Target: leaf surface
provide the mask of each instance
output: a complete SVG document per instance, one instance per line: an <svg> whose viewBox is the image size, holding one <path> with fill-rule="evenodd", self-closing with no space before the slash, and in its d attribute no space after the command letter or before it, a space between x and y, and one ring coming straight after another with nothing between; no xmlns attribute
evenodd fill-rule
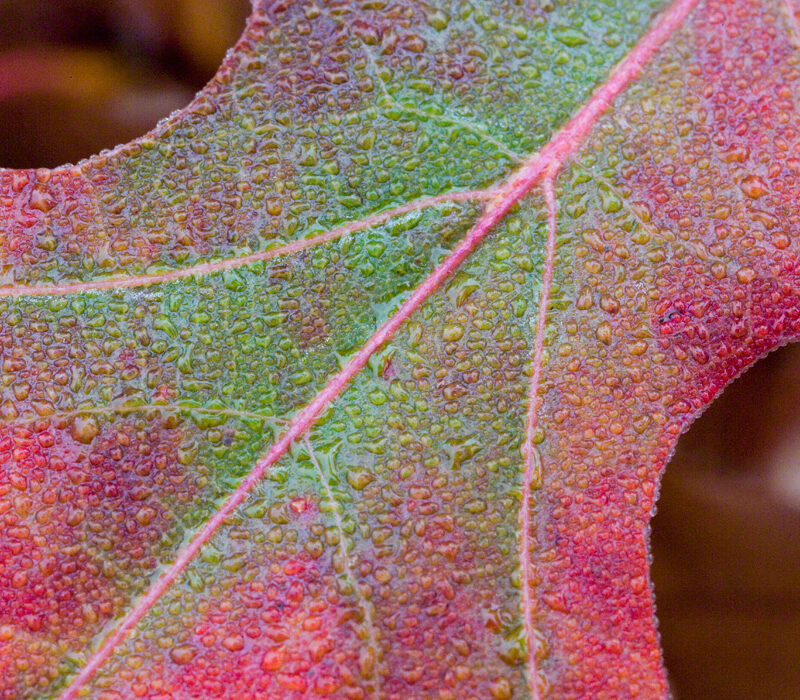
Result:
<svg viewBox="0 0 800 700"><path fill-rule="evenodd" d="M0 400L0 694L3 698L410 697L653 697L667 694L648 575L647 531L661 472L679 434L736 373L800 330L794 233L798 217L797 24L793 6L747 0L654 2L461 3L258 2L242 39L198 99L142 139L70 167L0 173L2 393Z"/></svg>

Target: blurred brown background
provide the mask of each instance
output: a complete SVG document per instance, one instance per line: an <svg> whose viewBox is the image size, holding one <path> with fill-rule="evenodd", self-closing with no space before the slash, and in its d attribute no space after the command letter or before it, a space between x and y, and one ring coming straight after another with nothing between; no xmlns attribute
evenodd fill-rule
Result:
<svg viewBox="0 0 800 700"><path fill-rule="evenodd" d="M676 699L713 698L800 698L800 514L800 391L800 345L773 353L728 389L683 438L665 477L653 534L653 574L667 664ZM84 157L147 132L161 118L187 103L211 76L244 27L250 0L0 0L0 167L52 166Z"/></svg>
<svg viewBox="0 0 800 700"><path fill-rule="evenodd" d="M211 78L227 50L234 45L242 31L251 6L249 0L0 0L0 167L41 167L77 161L99 150L125 142L150 130L160 118L187 104L193 94Z"/></svg>
<svg viewBox="0 0 800 700"><path fill-rule="evenodd" d="M787 346L764 358L725 390L681 439L663 480L657 515L652 524L653 576L666 663L677 700L700 698L749 699L800 699L800 391L800 344Z"/></svg>

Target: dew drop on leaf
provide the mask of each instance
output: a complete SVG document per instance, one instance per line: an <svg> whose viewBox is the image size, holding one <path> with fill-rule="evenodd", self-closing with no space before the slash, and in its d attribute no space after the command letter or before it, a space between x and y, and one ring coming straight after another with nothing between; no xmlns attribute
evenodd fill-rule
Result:
<svg viewBox="0 0 800 700"><path fill-rule="evenodd" d="M83 444L90 444L99 433L99 426L97 420L94 416L83 416L79 415L74 418L72 422L72 435L74 439Z"/></svg>
<svg viewBox="0 0 800 700"><path fill-rule="evenodd" d="M762 197L768 193L768 189L766 184L762 178L756 175L748 175L741 182L740 187L746 196L755 199Z"/></svg>

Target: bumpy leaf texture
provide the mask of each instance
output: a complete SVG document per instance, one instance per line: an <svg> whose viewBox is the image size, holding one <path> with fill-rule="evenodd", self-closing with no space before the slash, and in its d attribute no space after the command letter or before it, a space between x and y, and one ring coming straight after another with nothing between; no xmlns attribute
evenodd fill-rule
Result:
<svg viewBox="0 0 800 700"><path fill-rule="evenodd" d="M510 1L263 0L215 79L187 109L162 122L151 135L71 167L0 173L0 363L0 698L431 698L658 697L667 693L648 574L647 534L661 472L679 434L730 379L768 350L800 333L800 284L796 262L800 185L798 30L794 5L766 0L578 0Z"/></svg>

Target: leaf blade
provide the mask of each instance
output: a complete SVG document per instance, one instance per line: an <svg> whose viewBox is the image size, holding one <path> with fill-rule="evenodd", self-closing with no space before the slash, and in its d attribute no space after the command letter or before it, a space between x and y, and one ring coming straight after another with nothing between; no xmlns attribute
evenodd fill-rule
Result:
<svg viewBox="0 0 800 700"><path fill-rule="evenodd" d="M427 292L417 297L410 297L417 300L407 306L401 306L400 321L407 320L402 315L416 313L427 300L429 293L434 293L441 282L448 278L472 250L474 245L481 241L486 235L493 231L513 204L522 199L548 170L548 165L556 164L561 165L571 156L609 104L611 100L633 78L640 68L636 51L633 52L633 60L622 65L622 73L614 73L625 76L615 85L614 78L604 85L581 113L584 117L582 122L579 118L575 127L572 122L550 142L535 160L530 161L507 180L507 188L503 190L500 199L490 203L488 207L488 213L482 217L473 232L477 231L473 241L461 248L457 248L456 257L443 268L444 272L435 279L428 290L424 281L417 289ZM363 356L356 355L359 361L344 366L354 368L345 371L343 382L334 394L338 396L348 382L366 366L372 355L382 344L382 339L386 339L396 331L399 326L392 326L385 336L378 336L364 347L369 351ZM317 156L312 149L301 147L295 153L297 162L310 167L315 166ZM337 207L361 206L351 199L355 195L346 193L337 196ZM493 693L502 695L507 692L507 686L502 684L491 686ZM566 45L582 46L581 42L575 40L575 34L562 34L568 39ZM87 431L91 432L95 429L84 422L77 430L79 438ZM177 327L173 322L171 330L169 323L165 323L162 330L169 335L178 333ZM559 600L553 600L553 609L560 613L565 604ZM418 165L413 156L403 163L411 166L412 172ZM608 197L604 205L613 214L615 204L611 203L612 197ZM424 80L417 85L412 85L413 90L425 92ZM180 358L188 368L191 364L192 358ZM657 25L656 29L663 29L669 26L669 22ZM691 8L689 2L681 5L686 12ZM606 84L612 86L608 94L603 93ZM639 541L640 553L646 551L646 547ZM317 179L310 183L315 188L321 184ZM361 483L361 476L354 476L355 484ZM113 211L115 204L110 202L111 214L120 213ZM306 376L297 376L298 381L307 381ZM311 138L310 134L299 134L306 139ZM663 685L663 678L655 671L654 677L659 676ZM534 695L537 691L534 684L531 689ZM429 119L426 115L416 115L423 119ZM472 132L480 131L480 127L474 127ZM553 672L552 676L559 678L559 673ZM287 226L290 230L294 224L290 222ZM653 52L658 46L652 45ZM459 119L462 117L454 117L450 119ZM507 204L506 210L501 209ZM109 206L108 201L103 204ZM648 616L642 614L643 619ZM109 220L114 220L112 215Z"/></svg>

